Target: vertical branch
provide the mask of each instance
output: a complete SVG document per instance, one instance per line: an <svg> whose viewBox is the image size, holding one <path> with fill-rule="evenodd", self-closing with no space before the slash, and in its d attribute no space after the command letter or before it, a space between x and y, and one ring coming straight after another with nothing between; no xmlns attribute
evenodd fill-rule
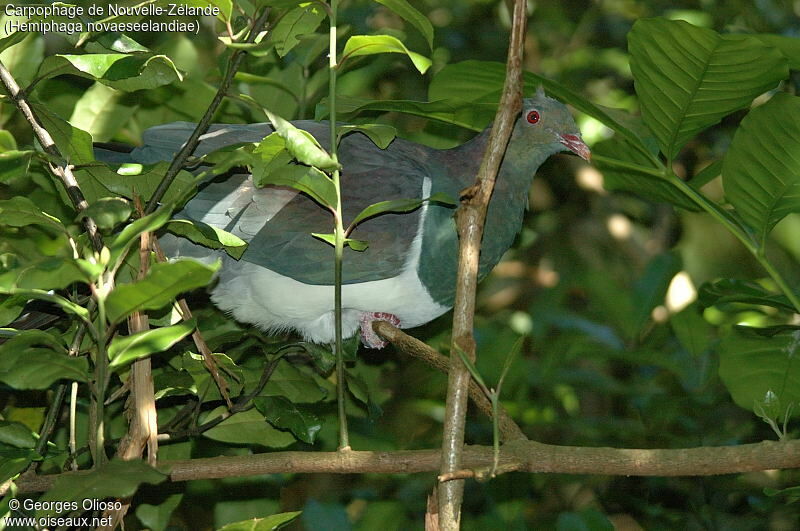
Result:
<svg viewBox="0 0 800 531"><path fill-rule="evenodd" d="M499 108L475 184L464 192L462 204L457 213L457 226L460 238L458 275L454 308L453 337L450 356L451 369L449 373L442 446L441 475L449 475L457 471L461 465L470 374L458 354L457 349L462 349L473 362L476 356L473 326L479 257L485 217L497 174L517 116L521 108L522 81L521 77L523 48L526 25L525 10L526 0L515 0L505 83ZM464 485L463 480L454 480L441 483L439 490L439 527L443 530L457 530L460 525L460 514Z"/></svg>
<svg viewBox="0 0 800 531"><path fill-rule="evenodd" d="M337 399L339 423L339 450L349 450L349 434L346 420L345 401L345 376L343 354L342 319L342 266L344 247L344 237L343 214L341 196L340 171L337 169L333 171L332 178L336 192L337 205L334 215L334 246L335 250L334 263L334 284L335 348L337 384ZM337 29L337 0L331 0L328 13L330 22L329 45L329 95L331 151L331 156L338 164L338 153L336 123Z"/></svg>

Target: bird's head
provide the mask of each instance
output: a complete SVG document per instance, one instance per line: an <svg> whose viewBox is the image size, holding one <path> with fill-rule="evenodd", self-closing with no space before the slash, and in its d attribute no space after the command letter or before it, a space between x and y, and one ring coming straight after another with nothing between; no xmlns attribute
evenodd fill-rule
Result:
<svg viewBox="0 0 800 531"><path fill-rule="evenodd" d="M566 106L559 102L546 96L540 86L533 98L523 99L523 106L521 114L515 126L514 135L519 135L521 145L534 146L550 153L567 150L571 151L586 160L590 161L591 153L588 147L583 141L579 130Z"/></svg>

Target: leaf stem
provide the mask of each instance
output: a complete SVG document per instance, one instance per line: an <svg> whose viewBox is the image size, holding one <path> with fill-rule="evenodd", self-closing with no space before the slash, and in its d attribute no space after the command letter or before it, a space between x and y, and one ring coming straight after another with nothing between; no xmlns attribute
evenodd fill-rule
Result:
<svg viewBox="0 0 800 531"><path fill-rule="evenodd" d="M349 438L345 407L345 388L346 384L343 354L342 309L342 266L345 236L341 195L340 170L333 170L332 178L336 194L336 210L334 214L335 225L334 232L334 302L335 324L335 342L334 347L336 359L337 391L337 397L339 424L339 450L350 450ZM330 150L332 159L338 163L338 153L336 123L337 43L336 41L338 0L331 0L328 13L330 22L329 45L329 117L331 146Z"/></svg>

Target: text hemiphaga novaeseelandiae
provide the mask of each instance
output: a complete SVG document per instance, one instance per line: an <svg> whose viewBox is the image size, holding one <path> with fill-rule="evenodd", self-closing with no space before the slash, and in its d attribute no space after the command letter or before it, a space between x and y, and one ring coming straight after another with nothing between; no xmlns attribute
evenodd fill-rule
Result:
<svg viewBox="0 0 800 531"><path fill-rule="evenodd" d="M177 215L199 221L230 231L250 244L240 260L167 234L161 242L170 257L186 256L206 260L223 259L222 269L211 293L212 301L240 321L254 324L268 331L294 330L310 341L329 344L334 340L333 248L310 234L331 232L331 213L296 190L274 187L256 188L248 174L236 174L223 181L210 182ZM427 323L451 308L454 298L458 243L453 207L430 201L411 213L386 213L364 221L353 231L353 237L370 243L365 252L347 251L344 259L342 296L344 337L351 337L361 325L363 341L370 347L384 346L368 324L375 319L386 319L406 329ZM359 131L343 137L338 149L345 223L370 204L393 199L426 198L440 192L454 198L474 181L488 138L488 129L466 143L453 149L439 150L398 138L382 150ZM555 152L570 150L588 160L590 153L566 107L540 92L534 98L525 100L501 166L488 211L480 259L480 276L487 274L511 245L521 226L531 181L539 165ZM196 124L178 122L151 128L144 133L144 145L128 154L128 162L152 163L171 159L188 138ZM274 130L270 124L213 125L194 153L199 156L224 146L245 142L258 142ZM297 121L294 125L311 133L325 149L329 149L329 125L323 122ZM98 160L109 159L98 149ZM123 162L117 153L114 162Z"/></svg>

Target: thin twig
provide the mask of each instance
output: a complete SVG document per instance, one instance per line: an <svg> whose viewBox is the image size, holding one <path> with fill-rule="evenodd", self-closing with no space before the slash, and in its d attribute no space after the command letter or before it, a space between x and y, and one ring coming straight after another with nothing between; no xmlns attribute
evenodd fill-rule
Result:
<svg viewBox="0 0 800 531"><path fill-rule="evenodd" d="M522 82L521 78L523 49L526 23L526 0L514 0L513 21L509 47L506 77L501 101L484 156L474 185L466 191L464 200L456 215L460 242L456 292L454 308L453 335L450 357L451 367L449 372L442 449L441 475L452 474L461 469L461 453L463 445L470 374L457 353L459 348L474 362L476 353L475 342L472 334L480 248L486 214L497 174L517 116L521 107ZM445 531L456 531L459 527L464 481L448 481L439 487L439 527Z"/></svg>
<svg viewBox="0 0 800 531"><path fill-rule="evenodd" d="M173 159L158 187L149 200L144 213L149 214L155 211L159 203L189 157L199 145L200 137L207 132L215 113L229 89L235 74L246 54L246 49L236 49L231 55L226 72L216 93L201 119L188 139ZM266 8L255 21L245 41L248 45L254 43L266 23L270 12L270 8Z"/></svg>

